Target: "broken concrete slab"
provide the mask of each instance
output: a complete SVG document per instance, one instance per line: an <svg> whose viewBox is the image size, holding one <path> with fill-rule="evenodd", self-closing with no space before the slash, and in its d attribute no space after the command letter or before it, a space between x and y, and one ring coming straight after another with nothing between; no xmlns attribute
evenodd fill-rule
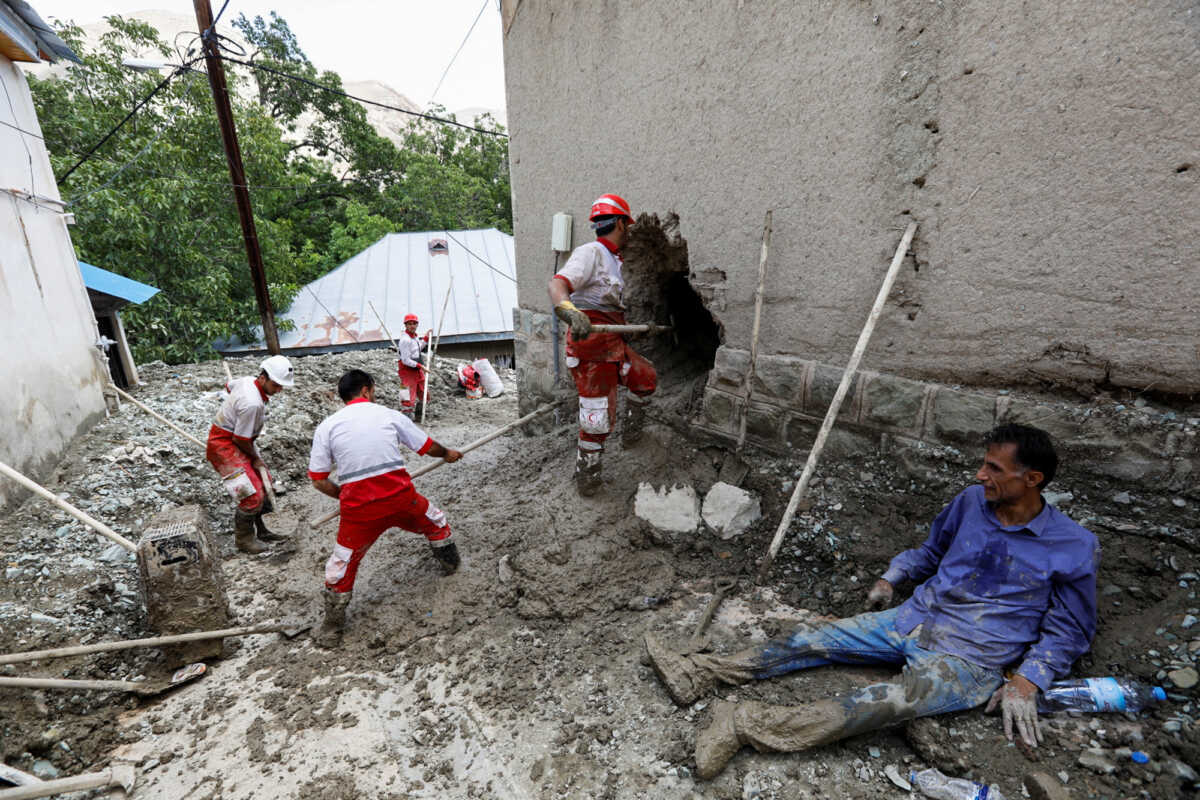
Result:
<svg viewBox="0 0 1200 800"><path fill-rule="evenodd" d="M1035 772L1026 774L1023 778L1023 785L1032 800L1070 800L1071 796L1069 791L1064 787L1059 779L1045 772Z"/></svg>
<svg viewBox="0 0 1200 800"><path fill-rule="evenodd" d="M635 515L659 530L674 532L691 532L696 530L700 523L699 499L693 487L686 485L657 489L650 484L643 482L639 486L635 499L634 508Z"/></svg>
<svg viewBox="0 0 1200 800"><path fill-rule="evenodd" d="M164 510L150 520L138 545L138 562L149 627L162 635L228 628L230 622L224 577L218 552L210 541L208 515L196 504ZM223 640L217 639L172 646L165 654L175 666L222 657Z"/></svg>
<svg viewBox="0 0 1200 800"><path fill-rule="evenodd" d="M702 516L705 524L715 532L725 541L744 534L754 522L761 518L761 506L757 496L741 488L722 482L718 482L713 485L705 496L702 508Z"/></svg>

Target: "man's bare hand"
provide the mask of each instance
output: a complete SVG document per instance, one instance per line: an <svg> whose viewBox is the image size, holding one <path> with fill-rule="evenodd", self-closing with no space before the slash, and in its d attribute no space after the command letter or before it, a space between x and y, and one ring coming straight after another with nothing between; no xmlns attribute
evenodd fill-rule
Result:
<svg viewBox="0 0 1200 800"><path fill-rule="evenodd" d="M892 603L894 595L894 587L890 582L881 578L872 587L867 596L866 607L868 611L876 611L888 608Z"/></svg>
<svg viewBox="0 0 1200 800"><path fill-rule="evenodd" d="M1007 739L1013 742L1013 731L1015 727L1022 741L1031 748L1036 748L1038 743L1043 740L1037 713L1037 686L1021 675L1016 675L992 694L984 713L991 713L998 705L1002 711L1004 732Z"/></svg>
<svg viewBox="0 0 1200 800"><path fill-rule="evenodd" d="M463 457L463 453L454 449L446 448L446 452L443 458L448 463L452 463L457 461Z"/></svg>

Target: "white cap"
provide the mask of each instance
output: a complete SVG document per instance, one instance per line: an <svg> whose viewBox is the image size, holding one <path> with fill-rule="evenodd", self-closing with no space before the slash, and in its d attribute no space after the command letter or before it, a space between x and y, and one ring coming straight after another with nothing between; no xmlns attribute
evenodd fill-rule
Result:
<svg viewBox="0 0 1200 800"><path fill-rule="evenodd" d="M260 370L266 373L269 378L284 387L294 387L294 375L291 363L284 355L274 355L264 360L260 366Z"/></svg>

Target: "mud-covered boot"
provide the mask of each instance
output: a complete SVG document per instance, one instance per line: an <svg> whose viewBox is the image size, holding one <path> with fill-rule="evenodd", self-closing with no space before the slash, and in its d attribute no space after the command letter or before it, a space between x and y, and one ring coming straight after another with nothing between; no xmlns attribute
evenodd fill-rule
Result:
<svg viewBox="0 0 1200 800"><path fill-rule="evenodd" d="M708 726L697 734L695 754L698 776L707 781L721 773L729 762L745 743L738 733L736 721L737 704L721 700L714 704L712 720Z"/></svg>
<svg viewBox="0 0 1200 800"><path fill-rule="evenodd" d="M235 511L234 528L236 549L249 554L261 554L269 549L256 538L255 522L257 518L256 514L245 512L240 509Z"/></svg>
<svg viewBox="0 0 1200 800"><path fill-rule="evenodd" d="M324 610L325 614L321 627L313 637L316 644L323 648L335 648L340 646L346 622L346 611L351 599L352 592L338 593L326 588L323 593Z"/></svg>
<svg viewBox="0 0 1200 800"><path fill-rule="evenodd" d="M289 537L281 534L274 533L267 528L263 519L263 512L259 512L255 517L254 522L257 538L260 542L278 542L287 541Z"/></svg>
<svg viewBox="0 0 1200 800"><path fill-rule="evenodd" d="M622 445L627 447L637 443L642 438L646 419L646 413L649 399L632 396L627 397L622 433Z"/></svg>
<svg viewBox="0 0 1200 800"><path fill-rule="evenodd" d="M692 658L672 651L650 633L644 636L646 651L652 667L674 702L681 706L690 706L716 686L717 679L710 671L696 664Z"/></svg>
<svg viewBox="0 0 1200 800"><path fill-rule="evenodd" d="M461 561L456 545L453 542L446 545L440 546L433 546L432 551L434 556L440 564L444 575L450 575L457 571Z"/></svg>
<svg viewBox="0 0 1200 800"><path fill-rule="evenodd" d="M576 484L577 492L580 496L587 497L594 495L602 487L602 450L587 450L580 448L577 452L577 457L574 476Z"/></svg>

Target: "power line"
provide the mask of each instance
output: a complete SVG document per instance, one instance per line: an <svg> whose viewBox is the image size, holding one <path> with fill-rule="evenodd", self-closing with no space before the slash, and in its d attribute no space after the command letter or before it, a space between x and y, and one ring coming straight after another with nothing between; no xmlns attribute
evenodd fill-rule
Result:
<svg viewBox="0 0 1200 800"><path fill-rule="evenodd" d="M321 84L306 78L259 64L229 57L223 53L219 56L225 61L272 74L287 79L303 83L318 89L366 104L384 108L427 120L497 137L508 138L508 134L498 131L485 129L452 120L414 111L353 95L341 90Z"/></svg>
<svg viewBox="0 0 1200 800"><path fill-rule="evenodd" d="M517 279L503 272L475 253L448 231L443 231L447 236L465 250L469 254L479 261L494 272L502 276L515 283Z"/></svg>
<svg viewBox="0 0 1200 800"><path fill-rule="evenodd" d="M10 128L24 134L44 141L44 136L26 130L10 123L0 120L0 125Z"/></svg>
<svg viewBox="0 0 1200 800"><path fill-rule="evenodd" d="M474 20L441 76L430 98L431 103L436 96L448 73L467 42L483 13L488 6L489 0L485 0Z"/></svg>

